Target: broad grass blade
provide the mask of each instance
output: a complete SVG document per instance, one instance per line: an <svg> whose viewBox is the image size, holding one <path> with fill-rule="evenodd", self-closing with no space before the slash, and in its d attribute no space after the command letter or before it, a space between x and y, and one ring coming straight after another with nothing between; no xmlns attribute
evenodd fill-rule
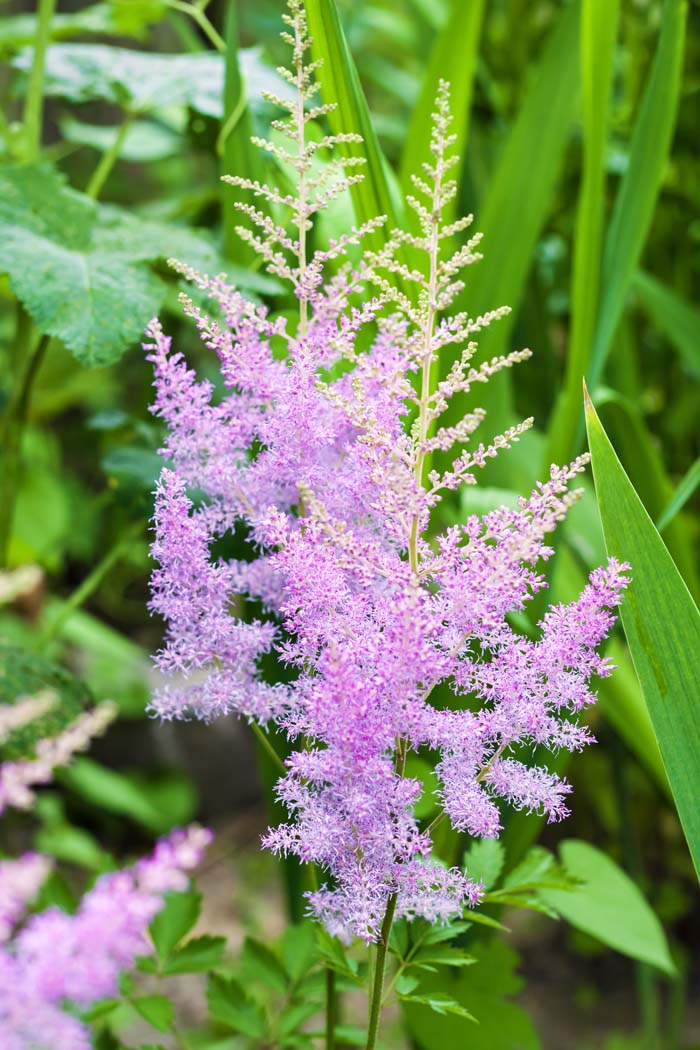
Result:
<svg viewBox="0 0 700 1050"><path fill-rule="evenodd" d="M627 170L617 195L607 235L602 270L602 295L598 326L588 373L589 386L593 389L599 383L629 288L635 275L651 223L670 148L679 100L685 36L686 4L683 0L666 0L663 8L661 34L633 133Z"/></svg>
<svg viewBox="0 0 700 1050"><path fill-rule="evenodd" d="M362 135L363 143L348 143L343 147L347 156L364 156L368 162L363 169L364 180L351 188L356 219L359 224L384 214L388 217L390 227L396 225L401 208L387 176L388 167L375 133L357 70L346 40L334 0L305 0L310 35L313 39L314 56L324 62L319 72L323 102L337 106L328 116L334 133L353 133ZM372 248L381 247L385 239L383 233L379 232L366 237L365 243Z"/></svg>
<svg viewBox="0 0 700 1050"><path fill-rule="evenodd" d="M577 431L580 418L580 391L595 333L598 311L605 197L607 131L614 58L619 18L619 0L582 0L581 11L580 61L583 128L583 173L577 208L573 250L573 264L571 288L571 331L567 356L565 384L549 427L545 464L568 462L576 452Z"/></svg>
<svg viewBox="0 0 700 1050"><path fill-rule="evenodd" d="M449 81L455 138L454 153L465 160L471 104L485 2L481 0L452 0L447 18L433 45L418 99L413 111L401 160L400 180L403 193L414 193L410 177L413 173L421 175L421 164L431 159L429 147L433 113L439 80ZM456 197L446 209L447 222L455 216Z"/></svg>
<svg viewBox="0 0 700 1050"><path fill-rule="evenodd" d="M700 767L700 689L698 685L697 664L700 653L700 613L662 540L623 469L592 405L587 398L586 419L597 496L607 549L610 555L630 563L632 580L621 610L622 620L632 657L663 758L671 788L696 871L700 877L700 808L697 803L697 780Z"/></svg>

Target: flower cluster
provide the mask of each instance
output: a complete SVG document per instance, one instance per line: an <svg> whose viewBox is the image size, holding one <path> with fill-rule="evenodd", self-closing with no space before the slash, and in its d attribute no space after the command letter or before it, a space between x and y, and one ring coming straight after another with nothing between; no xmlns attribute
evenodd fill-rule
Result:
<svg viewBox="0 0 700 1050"><path fill-rule="evenodd" d="M416 232L392 232L384 249L358 259L350 253L368 229L353 230L346 242L308 255L307 236L315 206L307 197L315 162L303 129L323 111L314 109L302 3L291 0L289 21L299 95L277 130L295 144L295 153L266 142L289 165L299 193L290 199L251 183L246 188L292 210L293 233L245 204L242 210L263 232L248 236L273 272L291 280L300 306L297 328L243 298L223 277L211 279L179 267L216 305L215 317L182 298L206 345L218 355L226 391L220 399L187 366L154 319L147 332L158 394L154 410L167 424L166 458L156 497L152 609L167 620L166 644L156 660L171 682L153 697L152 711L164 718L212 718L229 712L279 726L298 744L277 787L290 819L266 835L266 846L320 866L328 881L308 897L311 909L333 934L377 940L385 913L445 920L478 901L481 886L434 860L430 833L414 815L423 784L406 770L411 751L436 756L440 805L454 827L476 836L496 836L501 828L500 801L561 819L570 785L525 759L533 747L578 749L592 738L574 717L594 700L589 681L611 670L595 649L610 631L625 582L624 567L614 561L595 571L578 601L550 609L527 637L510 622L546 584L538 565L553 553L546 540L578 494L568 488L587 460L557 468L513 509L503 508L440 531L436 509L451 489L475 482L479 468L528 429L530 419L485 446L471 441L484 413L474 409L455 424L444 422L446 407L497 371L527 357L526 351L476 365L474 335L504 311L475 318L448 309L463 286L458 273L478 258L478 235L453 251L448 249L470 220L443 221L454 194L447 85L440 85L429 164L415 180ZM235 561L212 556L212 545L233 532L248 536L249 556ZM260 657L271 650L287 669L287 684L269 684L260 670ZM262 611L259 620L240 616L241 599L253 600ZM452 346L455 362L440 383L433 375ZM435 703L442 685L452 686L451 706Z"/></svg>
<svg viewBox="0 0 700 1050"><path fill-rule="evenodd" d="M189 871L196 867L212 835L205 829L195 826L175 832L157 844L154 853L131 868L102 875L82 900L76 914L68 914L54 907L31 916L11 940L8 936L39 889L50 863L36 854L27 854L13 861L0 861L0 935L5 943L0 949L0 1028L3 1050L89 1050L92 1044L88 1027L62 1007L85 1008L98 1000L116 994L118 974L132 966L136 957L150 950L145 934L150 922L162 906L165 892L186 889Z"/></svg>

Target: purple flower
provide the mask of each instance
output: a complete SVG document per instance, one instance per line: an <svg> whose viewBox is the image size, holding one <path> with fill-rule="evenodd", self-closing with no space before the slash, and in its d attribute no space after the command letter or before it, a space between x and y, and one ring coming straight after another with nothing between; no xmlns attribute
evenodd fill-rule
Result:
<svg viewBox="0 0 700 1050"><path fill-rule="evenodd" d="M288 198L254 183L251 192L292 208L293 235L244 203L240 208L262 230L259 236L247 233L272 272L291 281L300 304L297 330L246 300L220 277L210 279L179 268L213 298L220 320L209 318L185 298L185 309L220 362L227 393L216 401L211 384L197 380L154 320L148 330L157 393L154 411L168 425L165 468L156 496L152 609L167 621L166 642L155 661L171 681L153 697L152 710L164 717L212 717L232 711L282 729L298 744L276 789L290 820L266 834L266 847L317 864L329 880L308 898L311 912L339 937L375 940L390 900L399 915L445 921L479 900L480 888L458 869L446 869L433 857L431 837L414 815L422 784L405 772L409 752L433 753L439 780L438 800L455 828L477 836L498 835L502 802L561 819L570 787L554 773L523 761L535 745L576 750L592 738L575 717L595 699L589 682L611 671L596 649L610 631L625 583L624 566L613 561L595 572L578 601L549 609L530 638L517 633L509 622L546 585L538 564L553 554L546 540L578 494L568 489L587 459L557 469L513 510L504 507L441 531L435 510L449 491L475 482L478 470L532 425L528 419L486 445L471 440L485 413L476 409L449 426L442 417L451 399L529 355L525 350L474 367L474 335L504 310L473 319L448 309L461 287L458 271L478 259L478 234L449 255L442 250L471 220L446 223L441 216L454 195L447 87L440 86L432 145L433 162L415 182L419 235L395 231L382 251L334 272L327 264L344 253L344 244L307 256L306 232L326 193L310 174L312 149L303 141L304 101L313 92L307 68L300 105L285 124L296 154L262 143L292 168L299 194ZM234 531L247 535L251 557L244 562L212 557L213 544ZM288 686L270 686L262 675L260 657L272 650L287 670ZM432 367L453 346L455 359L447 377L436 385ZM296 60L303 72L304 36L299 5L295 5ZM258 601L261 619L245 622L240 598ZM452 455L447 470L428 469L433 451ZM436 703L437 686L450 686L455 700L449 708ZM424 262L412 271L401 256L407 244Z"/></svg>

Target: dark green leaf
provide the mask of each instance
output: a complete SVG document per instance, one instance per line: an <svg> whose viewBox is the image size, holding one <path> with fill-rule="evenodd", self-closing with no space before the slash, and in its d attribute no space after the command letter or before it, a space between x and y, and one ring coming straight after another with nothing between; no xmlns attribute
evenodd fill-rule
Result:
<svg viewBox="0 0 700 1050"><path fill-rule="evenodd" d="M75 759L70 767L62 771L59 775L60 781L84 798L110 812L125 815L142 825L156 832L167 830L171 825L168 814L164 814L151 800L147 791L123 773L119 773L102 765L90 758L81 756Z"/></svg>
<svg viewBox="0 0 700 1050"><path fill-rule="evenodd" d="M282 992L287 990L287 977L284 967L275 953L263 943L249 936L245 939L241 956L241 973L245 975L246 981L251 980L259 981L267 987Z"/></svg>

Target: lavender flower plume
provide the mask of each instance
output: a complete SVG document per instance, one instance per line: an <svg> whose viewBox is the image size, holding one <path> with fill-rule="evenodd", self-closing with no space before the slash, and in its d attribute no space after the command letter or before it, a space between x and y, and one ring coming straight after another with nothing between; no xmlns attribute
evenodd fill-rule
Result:
<svg viewBox="0 0 700 1050"><path fill-rule="evenodd" d="M88 1027L62 1009L66 1005L81 1009L116 993L118 975L132 966L137 956L148 952L147 927L162 906L165 892L187 888L189 872L197 866L211 838L211 832L195 825L175 832L158 843L153 853L128 869L104 874L83 898L76 914L67 914L54 907L32 916L18 933L0 949L0 1028L3 1050L89 1050L92 1044ZM32 893L45 869L43 859L31 855L0 865L0 922L17 923L30 893L17 893L18 864L31 876Z"/></svg>
<svg viewBox="0 0 700 1050"><path fill-rule="evenodd" d="M163 718L212 717L231 712L282 728L297 745L276 788L290 819L267 833L266 847L320 866L329 880L308 898L311 911L338 937L376 940L389 901L400 915L445 921L480 900L480 885L435 861L430 834L414 815L423 784L405 772L408 753L429 750L436 755L440 804L454 827L476 836L498 836L503 802L559 820L567 814L568 784L549 770L524 761L533 745L577 750L593 738L576 716L595 700L590 681L611 671L596 649L610 631L625 583L624 567L613 560L593 573L579 600L547 611L532 638L517 633L508 621L547 585L538 565L553 554L546 540L579 494L568 486L585 467L586 457L559 468L516 505L441 530L434 511L449 492L475 482L479 469L532 425L528 419L486 445L472 442L484 413L475 409L454 426L441 422L450 399L530 355L524 350L475 366L476 334L505 310L474 318L448 309L462 287L461 270L479 259L477 234L451 253L444 251L472 220L443 223L442 214L454 196L447 84L441 85L436 107L431 161L415 179L418 234L393 231L383 250L351 263L348 252L366 231L309 254L307 234L328 190L319 188L305 129L314 90L302 3L292 0L288 20L299 100L276 126L290 147L264 142L297 182L295 196L232 179L291 213L291 229L242 204L261 234L245 234L273 273L291 282L300 305L298 327L245 300L223 277L209 278L178 267L213 299L219 317L209 317L184 296L182 301L207 347L218 356L227 393L217 402L210 383L200 382L154 320L149 327L147 349L155 367L156 414L167 423L164 469L156 496L152 609L167 619L166 642L156 661L173 682L154 695L151 710ZM245 528L253 555L246 561L214 559L210 549L219 538ZM259 658L272 650L293 680L286 686L270 686L262 677ZM236 612L241 596L260 603L262 618L247 624ZM336 161L327 177L334 193L354 181ZM433 383L437 362L452 346L455 358L446 379ZM450 709L434 704L437 686L450 684L457 701ZM451 452L451 464L442 472L430 466L433 452ZM421 262L411 269L404 260L404 248Z"/></svg>

